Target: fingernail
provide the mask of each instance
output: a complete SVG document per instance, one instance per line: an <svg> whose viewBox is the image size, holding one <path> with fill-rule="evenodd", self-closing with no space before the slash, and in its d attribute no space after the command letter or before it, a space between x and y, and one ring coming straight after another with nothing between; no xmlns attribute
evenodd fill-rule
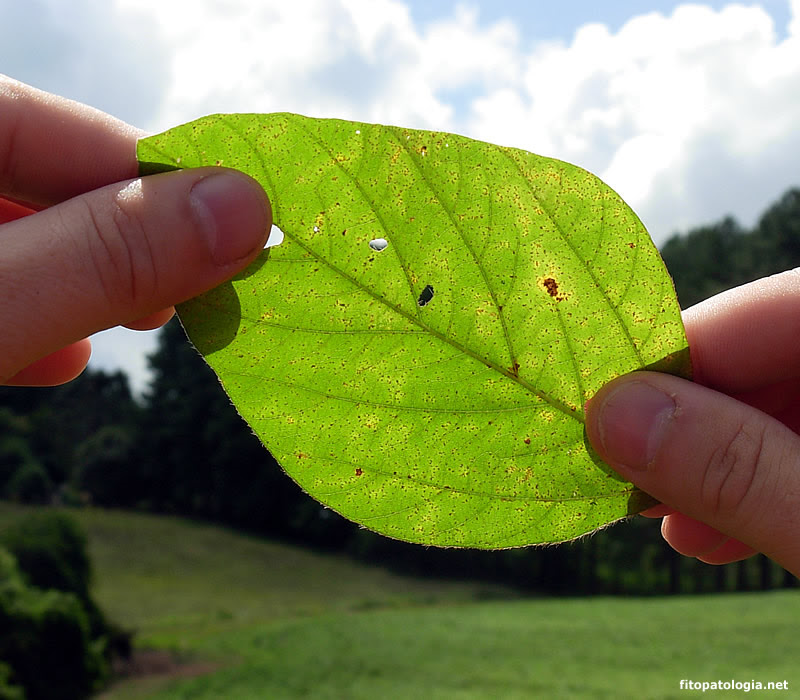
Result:
<svg viewBox="0 0 800 700"><path fill-rule="evenodd" d="M607 395L598 411L598 431L605 457L615 464L633 470L646 470L653 462L676 411L676 404L672 397L649 384L639 381L625 381Z"/></svg>
<svg viewBox="0 0 800 700"><path fill-rule="evenodd" d="M227 172L207 176L193 185L190 192L190 201L199 225L205 235L214 262L220 266L225 266L243 259L264 246L268 234L269 206L265 194L257 182L242 174Z"/></svg>

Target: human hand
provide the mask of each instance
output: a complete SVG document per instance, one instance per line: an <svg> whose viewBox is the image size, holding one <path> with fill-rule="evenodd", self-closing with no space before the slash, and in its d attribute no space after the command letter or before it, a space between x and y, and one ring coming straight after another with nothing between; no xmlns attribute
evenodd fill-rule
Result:
<svg viewBox="0 0 800 700"><path fill-rule="evenodd" d="M796 575L800 575L800 406L800 270L793 270L740 287L712 298L686 311L684 318L692 359L695 383L660 373L638 372L616 379L600 390L587 406L587 434L595 450L620 474L663 503L643 514L663 518L662 534L675 550L711 564L723 564L762 552Z"/></svg>
<svg viewBox="0 0 800 700"><path fill-rule="evenodd" d="M173 305L197 295L233 276L262 250L271 226L271 208L261 185L242 173L222 168L193 169L137 178L136 141L143 133L101 112L42 92L0 75L0 224L0 384L55 385L72 379L84 369L91 351L87 335L117 325L142 330L160 327L173 315ZM9 202L6 198L27 203L38 213Z"/></svg>

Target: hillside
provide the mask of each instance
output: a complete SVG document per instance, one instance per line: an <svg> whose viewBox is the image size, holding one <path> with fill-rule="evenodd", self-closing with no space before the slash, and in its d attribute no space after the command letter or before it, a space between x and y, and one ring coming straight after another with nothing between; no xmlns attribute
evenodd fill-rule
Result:
<svg viewBox="0 0 800 700"><path fill-rule="evenodd" d="M242 625L353 610L460 602L482 598L514 595L511 590L483 585L433 581L397 576L378 568L360 565L343 556L323 554L243 535L226 529L180 519L125 512L87 509L70 511L87 531L95 570L95 597L113 619L137 630L140 643L160 642L178 646L188 632L195 637Z"/></svg>
<svg viewBox="0 0 800 700"><path fill-rule="evenodd" d="M138 630L138 645L153 649L162 673L125 680L104 693L103 700L206 698L396 698L417 697L454 699L554 697L599 698L633 697L680 698L679 680L788 681L790 689L797 687L796 661L800 652L795 620L800 616L800 591L661 598L605 598L517 599L511 589L405 578L335 556L319 554L183 520L115 511L71 510L87 530L96 573L95 596L119 623ZM0 526L22 509L0 504Z"/></svg>

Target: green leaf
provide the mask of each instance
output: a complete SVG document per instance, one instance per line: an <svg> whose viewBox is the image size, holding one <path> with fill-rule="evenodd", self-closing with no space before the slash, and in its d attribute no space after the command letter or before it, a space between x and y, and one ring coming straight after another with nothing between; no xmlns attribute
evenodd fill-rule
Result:
<svg viewBox="0 0 800 700"><path fill-rule="evenodd" d="M455 135L286 114L210 116L138 142L142 173L217 164L248 172L264 186L285 239L235 280L178 307L188 335L218 375L237 408L281 465L303 489L340 514L390 537L433 545L497 548L568 540L638 511L653 501L620 478L594 455L585 438L583 405L602 385L618 375L646 367L688 374L687 345L672 283L651 240L635 214L601 180L573 165Z"/></svg>

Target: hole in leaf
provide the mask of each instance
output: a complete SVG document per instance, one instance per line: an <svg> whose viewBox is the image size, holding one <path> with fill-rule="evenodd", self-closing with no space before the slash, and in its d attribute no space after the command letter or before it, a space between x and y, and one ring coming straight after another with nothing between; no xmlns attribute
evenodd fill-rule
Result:
<svg viewBox="0 0 800 700"><path fill-rule="evenodd" d="M369 247L373 250L378 251L382 251L388 247L388 241L383 238L377 238L369 241Z"/></svg>
<svg viewBox="0 0 800 700"><path fill-rule="evenodd" d="M275 247L279 245L283 242L285 237L283 231L276 226L274 224L271 229L269 234L268 239L264 247L265 248Z"/></svg>
<svg viewBox="0 0 800 700"><path fill-rule="evenodd" d="M420 307L426 306L432 299L434 295L434 290L431 285L427 285L420 294L417 302Z"/></svg>

